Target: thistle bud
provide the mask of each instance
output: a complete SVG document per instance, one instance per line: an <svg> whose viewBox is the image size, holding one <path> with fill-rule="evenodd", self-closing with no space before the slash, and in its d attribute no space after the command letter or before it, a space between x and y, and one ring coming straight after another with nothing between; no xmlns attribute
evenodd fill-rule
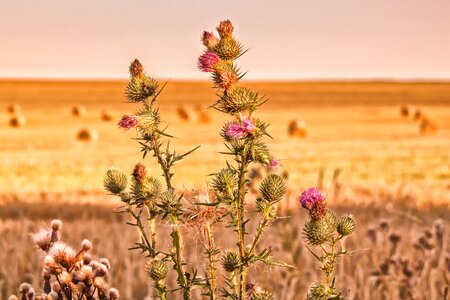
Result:
<svg viewBox="0 0 450 300"><path fill-rule="evenodd" d="M141 183L143 183L143 182L146 177L146 170L144 165L140 163L139 163L137 164L136 164L132 174L135 180Z"/></svg>
<svg viewBox="0 0 450 300"><path fill-rule="evenodd" d="M217 109L226 113L231 114L235 114L242 113L246 111L252 112L258 107L260 100L258 93L248 88L239 85L236 86L225 94L218 100L218 104Z"/></svg>
<svg viewBox="0 0 450 300"><path fill-rule="evenodd" d="M125 190L127 186L128 181L127 177L125 173L117 169L113 168L111 168L105 173L104 180L104 185L105 189L113 194L118 194Z"/></svg>
<svg viewBox="0 0 450 300"><path fill-rule="evenodd" d="M215 83L216 83L218 87L223 89L228 90L237 82L237 76L235 72L231 71L223 71L219 70L213 75L213 79Z"/></svg>
<svg viewBox="0 0 450 300"><path fill-rule="evenodd" d="M210 72L214 71L214 66L218 63L220 59L218 55L216 53L212 52L206 52L199 57L198 62L198 67L201 71L206 72Z"/></svg>
<svg viewBox="0 0 450 300"><path fill-rule="evenodd" d="M159 84L155 79L142 74L138 77L132 77L129 81L127 85L125 90L125 94L129 102L135 103L143 101L150 97L154 96L159 86Z"/></svg>
<svg viewBox="0 0 450 300"><path fill-rule="evenodd" d="M138 59L136 59L130 64L129 71L131 76L136 77L140 76L141 75L143 71L143 67L141 63L140 63Z"/></svg>
<svg viewBox="0 0 450 300"><path fill-rule="evenodd" d="M220 22L219 26L216 28L221 38L231 37L233 32L234 28L230 20L225 20Z"/></svg>
<svg viewBox="0 0 450 300"><path fill-rule="evenodd" d="M204 46L209 47L207 48L212 48L215 46L216 46L219 41L219 40L214 34L210 32L204 31L201 39Z"/></svg>
<svg viewBox="0 0 450 300"><path fill-rule="evenodd" d="M222 265L225 271L229 272L233 272L238 269L240 265L240 261L239 254L236 252L232 250L227 250L229 251L226 251L225 255L222 259Z"/></svg>
<svg viewBox="0 0 450 300"><path fill-rule="evenodd" d="M316 283L315 283L310 287L308 291L306 300L327 300L331 298L329 298L332 294L333 293L329 286L324 282L318 282Z"/></svg>
<svg viewBox="0 0 450 300"><path fill-rule="evenodd" d="M336 217L333 212L328 211L325 216L325 217L319 220L315 221L316 220L311 220L305 224L303 231L306 238L311 245L321 245L325 243L330 241L336 228Z"/></svg>
<svg viewBox="0 0 450 300"><path fill-rule="evenodd" d="M82 251L86 252L92 250L93 247L92 242L86 239L84 239L81 244L82 248Z"/></svg>
<svg viewBox="0 0 450 300"><path fill-rule="evenodd" d="M110 288L108 293L109 297L110 300L115 300L119 299L119 294L118 290L114 288Z"/></svg>
<svg viewBox="0 0 450 300"><path fill-rule="evenodd" d="M160 118L159 111L155 109L148 108L144 108L137 113L137 118L138 116L139 120L137 127L138 132L143 136L148 135L152 135L157 130L160 123Z"/></svg>
<svg viewBox="0 0 450 300"><path fill-rule="evenodd" d="M231 197L234 190L237 186L237 181L238 181L235 173L230 169L223 169L213 177L212 188L221 199L219 200L225 200Z"/></svg>
<svg viewBox="0 0 450 300"><path fill-rule="evenodd" d="M337 227L337 232L342 236L347 236L353 233L355 229L356 225L356 223L354 217L351 215L346 215L344 216L343 216L339 219Z"/></svg>
<svg viewBox="0 0 450 300"><path fill-rule="evenodd" d="M139 122L138 118L136 116L127 114L123 116L122 117L118 123L118 127L124 130L128 130L132 128L136 127Z"/></svg>
<svg viewBox="0 0 450 300"><path fill-rule="evenodd" d="M283 179L279 175L275 174L271 174L265 178L261 184L260 189L260 193L263 199L264 199L269 202L275 203L281 200L284 196L286 192L286 185Z"/></svg>
<svg viewBox="0 0 450 300"><path fill-rule="evenodd" d="M134 180L132 184L131 192L138 206L148 202L156 199L160 195L162 191L162 187L160 181L153 177L147 177L141 182Z"/></svg>
<svg viewBox="0 0 450 300"><path fill-rule="evenodd" d="M256 292L251 299L254 300L273 300L273 294L267 291L259 291L261 292Z"/></svg>
<svg viewBox="0 0 450 300"><path fill-rule="evenodd" d="M12 295L7 299L10 300L18 300L17 296L13 295Z"/></svg>
<svg viewBox="0 0 450 300"><path fill-rule="evenodd" d="M62 221L57 219L55 219L51 221L51 227L53 231L58 231L62 229Z"/></svg>
<svg viewBox="0 0 450 300"><path fill-rule="evenodd" d="M168 268L165 262L160 260L152 260L154 261L150 261L147 265L147 270L148 276L154 280L154 281L158 281L162 280L166 278L168 273Z"/></svg>

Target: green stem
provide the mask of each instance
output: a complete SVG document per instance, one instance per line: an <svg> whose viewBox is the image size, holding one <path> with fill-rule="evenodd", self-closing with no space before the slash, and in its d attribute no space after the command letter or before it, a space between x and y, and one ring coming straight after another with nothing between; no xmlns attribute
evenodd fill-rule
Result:
<svg viewBox="0 0 450 300"><path fill-rule="evenodd" d="M269 220L264 217L263 217L258 225L257 230L257 232L253 240L253 242L250 249L249 254L252 255L257 245L261 239L266 227L269 223Z"/></svg>
<svg viewBox="0 0 450 300"><path fill-rule="evenodd" d="M158 139L155 135L152 135L151 139L152 147L154 152L154 156L156 157L161 168L163 172L163 175L165 179L168 190L173 190L173 185L172 187L171 179L170 170L166 164L166 163L162 156L160 149L160 145Z"/></svg>
<svg viewBox="0 0 450 300"><path fill-rule="evenodd" d="M210 224L206 222L206 230L208 241L208 245L209 249L208 249L209 271L209 276L210 284L209 282L210 296L210 300L215 300L216 298L216 274L215 261L216 263L215 256L215 250L214 239Z"/></svg>
<svg viewBox="0 0 450 300"><path fill-rule="evenodd" d="M155 281L155 287L158 292L158 296L160 300L167 300L167 290L168 290L166 286L162 280L158 280L160 281Z"/></svg>
<svg viewBox="0 0 450 300"><path fill-rule="evenodd" d="M150 257L154 257L155 255L155 250L152 246L149 241L140 217L140 216L136 214L130 204L127 204L128 208L128 213L135 219L137 227L138 227L142 238L144 239L145 245L149 254Z"/></svg>
<svg viewBox="0 0 450 300"><path fill-rule="evenodd" d="M172 218L175 227L171 235L173 239L173 245L175 248L175 256L172 256L178 276L178 280L179 284L183 291L183 300L190 300L191 298L190 287L189 287L186 279L184 270L183 266L182 251L182 237L180 227L177 220L174 218Z"/></svg>

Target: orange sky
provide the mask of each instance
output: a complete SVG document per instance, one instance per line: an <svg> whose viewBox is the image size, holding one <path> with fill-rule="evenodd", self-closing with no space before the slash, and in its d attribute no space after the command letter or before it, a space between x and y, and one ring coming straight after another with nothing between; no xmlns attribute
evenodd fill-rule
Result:
<svg viewBox="0 0 450 300"><path fill-rule="evenodd" d="M208 78L196 69L196 60L202 49L199 38L203 29L212 30L220 19L229 18L235 23L236 37L251 49L239 62L242 70L250 70L247 79L394 78L403 79L450 79L450 0L343 0L241 1L105 0L38 0L13 0L1 4L0 23L1 50L0 55L0 77L89 78L126 78L129 61L136 57L140 58L148 71L160 77L183 78Z"/></svg>

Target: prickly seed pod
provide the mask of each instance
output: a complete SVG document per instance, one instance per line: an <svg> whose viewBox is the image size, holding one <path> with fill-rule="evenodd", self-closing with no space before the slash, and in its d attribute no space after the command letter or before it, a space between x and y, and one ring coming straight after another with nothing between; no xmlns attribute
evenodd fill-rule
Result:
<svg viewBox="0 0 450 300"><path fill-rule="evenodd" d="M203 45L207 47L208 49L212 49L219 41L219 40L214 34L210 32L204 31L201 38Z"/></svg>
<svg viewBox="0 0 450 300"><path fill-rule="evenodd" d="M160 123L160 117L159 112L157 109L147 108L142 108L136 115L139 119L137 127L138 132L143 136L147 135L151 135L155 133L156 129L157 130Z"/></svg>
<svg viewBox="0 0 450 300"><path fill-rule="evenodd" d="M131 193L134 198L138 204L142 204L146 202L155 200L161 193L162 189L161 184L159 180L153 177L146 177L142 183L133 179Z"/></svg>
<svg viewBox="0 0 450 300"><path fill-rule="evenodd" d="M277 174L271 174L265 178L262 182L259 190L262 198L269 202L276 203L282 199L286 192L286 185L283 179Z"/></svg>
<svg viewBox="0 0 450 300"><path fill-rule="evenodd" d="M228 60L235 60L242 54L243 50L243 46L231 37L227 37L221 39L218 44L214 46L213 51L221 58L219 59Z"/></svg>
<svg viewBox="0 0 450 300"><path fill-rule="evenodd" d="M138 59L136 59L130 64L129 71L131 76L133 77L137 77L141 75L143 71L143 67L141 63L140 63Z"/></svg>
<svg viewBox="0 0 450 300"><path fill-rule="evenodd" d="M306 300L326 300L330 299L329 297L331 296L333 292L328 285L324 282L319 282L315 283L310 287L308 291Z"/></svg>
<svg viewBox="0 0 450 300"><path fill-rule="evenodd" d="M222 265L225 271L230 272L232 272L238 269L240 264L240 260L239 255L238 253L232 250L227 250L229 251L226 251L225 255L222 259Z"/></svg>
<svg viewBox="0 0 450 300"><path fill-rule="evenodd" d="M312 206L309 212L310 214L311 219L315 221L321 220L326 215L327 211L327 206L325 202L319 201L320 202L315 202Z"/></svg>
<svg viewBox="0 0 450 300"><path fill-rule="evenodd" d="M223 95L218 101L214 107L220 111L230 114L236 114L241 113L247 111L252 112L258 107L260 103L260 99L258 93L250 89L243 86L238 85Z"/></svg>
<svg viewBox="0 0 450 300"><path fill-rule="evenodd" d="M256 292L251 299L254 300L273 300L273 294L267 291L259 291L261 292Z"/></svg>
<svg viewBox="0 0 450 300"><path fill-rule="evenodd" d="M165 262L160 260L152 260L154 261L149 261L147 265L147 272L149 277L155 281L159 281L165 279L167 276L168 272L168 268Z"/></svg>
<svg viewBox="0 0 450 300"><path fill-rule="evenodd" d="M229 193L231 192L232 193L237 186L237 179L236 175L233 170L229 169L223 169L213 177L212 187L215 192L222 196L226 195L230 197Z"/></svg>
<svg viewBox="0 0 450 300"><path fill-rule="evenodd" d="M259 163L263 165L267 165L270 161L270 157L269 150L267 146L264 142L258 140L251 143L250 143L246 149L247 154L252 161Z"/></svg>
<svg viewBox="0 0 450 300"><path fill-rule="evenodd" d="M163 192L160 196L158 205L165 217L169 215L177 218L183 214L182 207L181 198L176 195L173 190Z"/></svg>
<svg viewBox="0 0 450 300"><path fill-rule="evenodd" d="M155 79L148 76L144 74L139 75L141 76L131 78L128 83L125 90L125 94L129 102L135 103L143 101L150 97L155 95L158 88L159 84Z"/></svg>
<svg viewBox="0 0 450 300"><path fill-rule="evenodd" d="M308 242L312 245L321 245L325 243L330 241L336 228L336 216L331 212L329 210L323 219L317 221L311 220L305 224L303 232Z"/></svg>
<svg viewBox="0 0 450 300"><path fill-rule="evenodd" d="M127 186L128 181L127 177L125 173L117 169L113 168L111 168L105 173L104 180L104 185L105 189L113 194L118 194L125 190Z"/></svg>
<svg viewBox="0 0 450 300"><path fill-rule="evenodd" d="M337 231L340 235L345 236L347 236L353 233L356 227L356 222L353 216L351 215L343 215L339 220L337 226Z"/></svg>

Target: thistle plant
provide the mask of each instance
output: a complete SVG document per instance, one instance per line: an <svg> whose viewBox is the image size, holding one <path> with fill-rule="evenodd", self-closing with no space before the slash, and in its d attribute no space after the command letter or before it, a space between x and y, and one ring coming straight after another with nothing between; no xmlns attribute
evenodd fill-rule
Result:
<svg viewBox="0 0 450 300"><path fill-rule="evenodd" d="M67 244L60 239L62 224L61 220L52 220L50 228L41 228L36 232L31 234L31 238L38 249L42 250L45 254L43 261L42 276L42 286L35 290L30 284L25 282L20 285L19 290L19 298L23 300L36 299L40 299L53 300L51 299L70 300L82 299L91 300L115 300L119 299L119 292L114 288L108 288L107 279L111 265L107 258L102 258L98 260L93 260L90 252L93 246L89 240L83 240L78 251ZM14 294L8 299L19 299Z"/></svg>
<svg viewBox="0 0 450 300"><path fill-rule="evenodd" d="M342 244L343 239L355 232L356 222L352 215L344 215L338 218L334 212L329 209L326 204L324 195L316 188L309 188L300 195L299 200L302 207L308 211L310 219L305 225L303 231L305 239L310 246L315 247L319 250L318 254L306 245L307 248L318 261L323 274L323 279L313 284L309 289L307 295L307 300L316 300L345 299L343 295L337 292L335 286L335 278L333 274L338 261L342 256L350 254L344 248Z"/></svg>
<svg viewBox="0 0 450 300"><path fill-rule="evenodd" d="M269 266L288 266L272 258L270 247L258 248L266 228L277 218L277 203L281 201L286 191L286 186L282 177L275 173L271 173L260 183L259 194L254 203L258 214L259 222L254 233L250 233L246 226L250 220L248 208L247 190L249 181L249 171L252 164L257 164L266 166L277 165L277 161L271 155L268 147L264 141L264 137L270 137L267 131L268 124L255 116L255 112L266 100L256 92L241 84L239 80L243 77L234 61L245 52L242 45L236 41L233 35L234 28L230 20L221 21L217 29L219 37L209 32L204 32L202 38L203 44L206 48L205 52L199 57L198 66L201 71L209 72L217 92L218 100L211 106L230 117L223 127L220 133L227 150L222 153L234 160L226 163L226 167L212 175L212 187L216 201L213 205L224 205L229 211L228 215L229 227L236 232L236 248L227 250L222 255L221 263L224 269L228 274L226 281L226 287L221 288L222 298L237 299L272 299L272 295L269 291L255 290L252 284L248 282L248 268L259 262Z"/></svg>

